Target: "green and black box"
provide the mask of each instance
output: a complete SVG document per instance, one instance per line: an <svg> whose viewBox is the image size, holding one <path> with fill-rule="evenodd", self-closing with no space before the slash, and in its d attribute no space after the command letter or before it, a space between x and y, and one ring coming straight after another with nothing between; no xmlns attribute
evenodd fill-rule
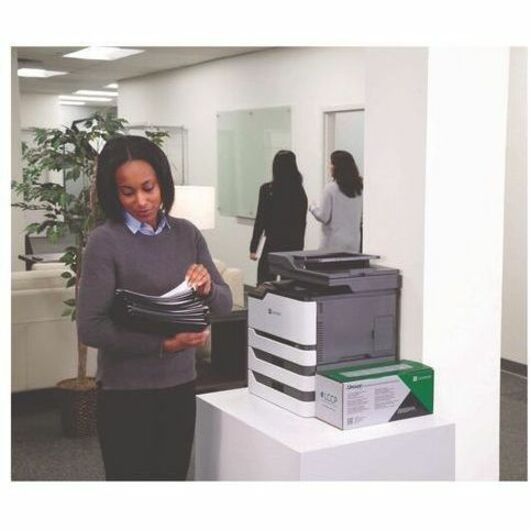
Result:
<svg viewBox="0 0 530 530"><path fill-rule="evenodd" d="M400 360L366 364L358 366L344 367L321 372L316 375L316 417L341 429L349 429L431 414L433 410L434 372L432 368L416 361Z"/></svg>

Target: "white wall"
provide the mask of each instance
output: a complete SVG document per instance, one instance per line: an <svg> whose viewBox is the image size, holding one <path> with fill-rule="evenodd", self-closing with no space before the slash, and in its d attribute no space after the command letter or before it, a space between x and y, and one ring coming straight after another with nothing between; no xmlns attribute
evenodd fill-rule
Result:
<svg viewBox="0 0 530 530"><path fill-rule="evenodd" d="M506 155L505 232L504 247L502 346L502 357L512 361L527 364L527 48L513 48L510 54L510 87L508 101L507 140Z"/></svg>
<svg viewBox="0 0 530 530"><path fill-rule="evenodd" d="M426 48L375 48L366 51L365 170L365 183L363 204L364 218L364 253L381 255L380 264L399 268L402 275L400 354L408 359L421 360L422 352L423 308L423 292L425 161L427 86L427 61L428 53Z"/></svg>
<svg viewBox="0 0 530 530"><path fill-rule="evenodd" d="M46 94L22 93L20 97L21 125L23 129L35 127L50 128L64 126L70 126L72 121L82 118L87 117L97 111L104 112L108 107L74 106L60 105L58 95Z"/></svg>
<svg viewBox="0 0 530 530"><path fill-rule="evenodd" d="M322 187L323 110L331 106L364 104L364 66L363 49L353 48L293 48L270 50L136 79L120 82L118 115L132 122L147 122L166 125L184 125L189 131L189 184L217 185L216 112L240 109L289 105L292 109L292 149L296 154L309 200L319 198ZM248 259L252 224L217 214L216 219L216 230L204 233L212 254L231 265L243 268L246 283L254 284L256 279L256 264ZM306 234L306 249L317 248L321 227L309 216ZM272 175L264 175L264 181L269 180Z"/></svg>
<svg viewBox="0 0 530 530"><path fill-rule="evenodd" d="M17 54L16 50L13 46L11 49L11 129L12 133L11 138L11 180L22 181L21 147L20 132L20 106L19 87L17 71ZM17 256L24 253L24 229L25 225L23 212L19 209L11 208L11 270L25 270L25 265ZM11 198L12 202L18 199L13 192Z"/></svg>
<svg viewBox="0 0 530 530"><path fill-rule="evenodd" d="M85 105L86 106L76 106L60 105L60 121L61 125L67 126L71 125L72 121L81 119L86 118L93 114L97 112L104 114L111 110L111 107L97 107Z"/></svg>
<svg viewBox="0 0 530 530"><path fill-rule="evenodd" d="M57 127L61 124L60 113L60 107L57 95L43 94L20 94L20 105L21 127L24 129L34 127L40 127L44 128L51 127Z"/></svg>

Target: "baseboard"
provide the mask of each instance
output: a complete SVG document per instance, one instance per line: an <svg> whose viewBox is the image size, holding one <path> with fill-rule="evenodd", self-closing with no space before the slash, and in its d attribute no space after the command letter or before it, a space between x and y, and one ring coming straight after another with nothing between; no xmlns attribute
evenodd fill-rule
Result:
<svg viewBox="0 0 530 530"><path fill-rule="evenodd" d="M501 369L514 374L522 376L527 377L527 365L506 359L501 358Z"/></svg>
<svg viewBox="0 0 530 530"><path fill-rule="evenodd" d="M11 395L11 411L12 415L18 415L39 412L56 408L57 406L57 388L46 388L44 389L32 390L17 392L13 392Z"/></svg>

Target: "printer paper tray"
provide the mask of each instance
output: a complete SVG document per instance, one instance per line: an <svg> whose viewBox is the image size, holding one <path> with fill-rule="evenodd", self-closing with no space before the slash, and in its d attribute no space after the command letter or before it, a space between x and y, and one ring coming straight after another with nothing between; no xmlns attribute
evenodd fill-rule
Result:
<svg viewBox="0 0 530 530"><path fill-rule="evenodd" d="M300 375L288 370L257 358L252 348L249 346L248 359L248 366L250 370L254 371L267 376L281 383L305 392L314 392L316 378L314 374L308 376Z"/></svg>
<svg viewBox="0 0 530 530"><path fill-rule="evenodd" d="M302 401L290 396L283 392L275 389L265 384L258 382L254 376L252 370L248 370L248 386L250 393L260 397L270 402L295 414L304 417L315 417L315 401Z"/></svg>
<svg viewBox="0 0 530 530"><path fill-rule="evenodd" d="M248 345L264 351L273 355L302 366L316 366L317 362L317 356L316 349L303 349L283 343L261 335L252 328L248 328Z"/></svg>

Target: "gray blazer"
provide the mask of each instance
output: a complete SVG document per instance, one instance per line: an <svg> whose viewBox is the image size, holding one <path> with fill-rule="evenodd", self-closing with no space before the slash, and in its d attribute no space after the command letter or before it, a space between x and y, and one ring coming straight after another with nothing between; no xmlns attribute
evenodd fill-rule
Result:
<svg viewBox="0 0 530 530"><path fill-rule="evenodd" d="M353 198L349 198L341 192L336 182L334 181L327 184L324 189L322 201L320 206L309 206L309 210L318 222L322 223L322 234L319 249L324 250L360 252L361 235L360 231L362 211L362 195Z"/></svg>

